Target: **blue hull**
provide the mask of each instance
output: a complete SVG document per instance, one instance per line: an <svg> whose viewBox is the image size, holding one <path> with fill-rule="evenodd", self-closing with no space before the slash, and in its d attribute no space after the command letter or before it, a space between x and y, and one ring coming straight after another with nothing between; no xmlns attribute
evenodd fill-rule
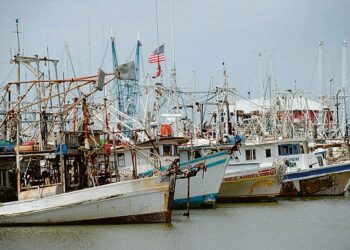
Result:
<svg viewBox="0 0 350 250"><path fill-rule="evenodd" d="M308 170L294 173L290 173L284 174L284 182L297 180L301 180L313 178L322 176L330 174L335 174L343 172L347 172L350 171L350 163L344 163L346 164L341 164L313 169Z"/></svg>
<svg viewBox="0 0 350 250"><path fill-rule="evenodd" d="M190 197L190 208L211 208L215 207L217 194L209 194L205 195L192 197ZM174 202L174 209L183 209L187 208L187 198L183 198L185 199L175 199Z"/></svg>

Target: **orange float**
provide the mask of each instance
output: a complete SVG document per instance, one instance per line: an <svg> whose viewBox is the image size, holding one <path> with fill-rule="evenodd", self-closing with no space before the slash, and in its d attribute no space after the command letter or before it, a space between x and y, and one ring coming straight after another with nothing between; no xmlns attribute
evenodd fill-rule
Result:
<svg viewBox="0 0 350 250"><path fill-rule="evenodd" d="M168 137L172 135L172 128L170 124L163 124L162 126L161 124L160 133L162 137Z"/></svg>

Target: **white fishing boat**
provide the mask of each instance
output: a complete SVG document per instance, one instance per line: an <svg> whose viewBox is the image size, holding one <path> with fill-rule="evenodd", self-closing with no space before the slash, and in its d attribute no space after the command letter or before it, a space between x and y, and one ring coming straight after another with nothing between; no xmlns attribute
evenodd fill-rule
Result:
<svg viewBox="0 0 350 250"><path fill-rule="evenodd" d="M279 196L292 196L343 195L349 186L350 172L350 162L346 161L331 165L327 164L322 155L310 152L309 145L307 141L300 139L285 139L281 140L259 141L242 143L239 149L240 153L235 152L235 155L228 165L228 170L225 176L222 189L226 185L225 180L235 183L240 179L253 179L245 177L263 178L261 171L271 169L274 163L281 163L277 165L283 166L284 170L278 167L282 171L275 171L281 175L275 181L279 180L280 189ZM238 173L240 167L247 170L240 175L232 178L229 173L233 168ZM256 185L262 189L264 185ZM259 171L255 173L249 172L254 170ZM278 195L274 189L274 196ZM266 184L264 188L269 187ZM272 180L266 183L271 183ZM271 176L271 170L269 176Z"/></svg>
<svg viewBox="0 0 350 250"><path fill-rule="evenodd" d="M218 200L222 202L246 200L273 200L278 196L281 189L281 179L280 166L274 165L264 167L259 164L244 165L233 165L229 163L219 191Z"/></svg>
<svg viewBox="0 0 350 250"><path fill-rule="evenodd" d="M0 204L0 226L19 225L34 225L57 224L91 224L102 223L106 224L117 223L127 223L170 222L171 218L175 184L175 178L173 174L165 176L157 176L133 180L114 183L105 185L42 198L4 203Z"/></svg>
<svg viewBox="0 0 350 250"><path fill-rule="evenodd" d="M188 160L189 150L182 150L181 155L180 167L183 169L189 169L193 167L199 167L199 170L196 175L191 177L190 182L190 204L191 208L215 207L216 201L219 190L226 168L229 159L229 155L228 151L216 152L209 153L203 149L197 148L194 154L199 157L192 160ZM188 180L186 179L178 179L175 191L174 208L182 208L186 207L188 196L187 192Z"/></svg>
<svg viewBox="0 0 350 250"><path fill-rule="evenodd" d="M179 149L179 145L186 143L189 139L178 137L164 137L157 140L149 141L138 145L138 149L146 155L150 156L154 151L158 151L160 158L160 170L163 171L167 169L169 165L174 159L179 158L178 151L180 151L180 169L185 175L192 171L194 171L190 179L186 178L177 179L177 184L175 189L174 208L186 208L188 200L189 199L191 208L210 207L214 207L216 204L216 199L226 167L229 157L228 151L224 151L220 152L216 149L207 149L201 146L197 147L181 146ZM154 169L150 169L147 165L139 161L137 171L139 176L146 176L154 174ZM125 152L125 158L126 162L132 161L130 152ZM190 183L190 189L188 186L188 180ZM127 170L130 174L131 169ZM156 148L152 147L156 145Z"/></svg>
<svg viewBox="0 0 350 250"><path fill-rule="evenodd" d="M228 202L246 200L275 200L280 192L282 184L282 175L285 169L283 166L283 162L278 162L277 160L268 162L264 159L272 157L272 152L270 147L265 148L265 145L261 145L252 143L245 143L240 146L237 143L232 158L229 162L219 191L218 200L224 202ZM229 141L226 142L234 143L235 139L238 143L241 139L236 136L233 142Z"/></svg>

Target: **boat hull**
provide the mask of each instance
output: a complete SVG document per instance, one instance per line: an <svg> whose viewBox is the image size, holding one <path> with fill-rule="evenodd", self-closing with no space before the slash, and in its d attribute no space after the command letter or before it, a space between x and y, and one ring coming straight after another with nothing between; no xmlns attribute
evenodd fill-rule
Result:
<svg viewBox="0 0 350 250"><path fill-rule="evenodd" d="M180 167L183 168L191 166L195 166L199 164L205 165L207 168L201 169L197 172L196 176L189 178L190 184L190 208L206 208L215 207L216 203L216 199L226 168L228 161L228 152L220 152L215 154L207 156L206 158L199 158L185 163L181 163ZM188 188L188 177L183 179L178 179L176 184L174 204L174 209L181 209L186 208L187 204Z"/></svg>
<svg viewBox="0 0 350 250"><path fill-rule="evenodd" d="M345 163L343 164L338 164L333 166L323 167L317 169L313 169L296 173L285 174L284 178L284 182L281 189L280 196L335 196L344 195L349 186L350 172L350 163Z"/></svg>
<svg viewBox="0 0 350 250"><path fill-rule="evenodd" d="M140 223L171 222L172 207L175 185L175 180L174 176L165 176L161 177L153 177L109 184L102 186L72 192L39 199L5 203L0 206L0 226L21 225L36 225L59 224L101 224Z"/></svg>
<svg viewBox="0 0 350 250"><path fill-rule="evenodd" d="M218 202L254 201L265 200L275 200L279 194L281 187L279 172L277 167L262 167L256 170L252 170L241 172L227 172L222 182L218 196ZM236 166L232 166L233 168Z"/></svg>

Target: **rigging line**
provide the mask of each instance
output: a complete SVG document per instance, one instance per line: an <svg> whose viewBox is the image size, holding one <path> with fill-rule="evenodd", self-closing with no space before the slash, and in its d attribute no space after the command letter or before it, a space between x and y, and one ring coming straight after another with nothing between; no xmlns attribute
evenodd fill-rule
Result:
<svg viewBox="0 0 350 250"><path fill-rule="evenodd" d="M109 42L108 40L107 45L103 56L100 66L101 69L104 64L105 59L108 47L109 47Z"/></svg>
<svg viewBox="0 0 350 250"><path fill-rule="evenodd" d="M13 71L16 66L17 65L13 65L12 69L11 70L7 76L0 82L0 86L5 82L7 81Z"/></svg>
<svg viewBox="0 0 350 250"><path fill-rule="evenodd" d="M136 46L137 45L134 45L132 50L129 56L127 61L130 61L135 50Z"/></svg>

